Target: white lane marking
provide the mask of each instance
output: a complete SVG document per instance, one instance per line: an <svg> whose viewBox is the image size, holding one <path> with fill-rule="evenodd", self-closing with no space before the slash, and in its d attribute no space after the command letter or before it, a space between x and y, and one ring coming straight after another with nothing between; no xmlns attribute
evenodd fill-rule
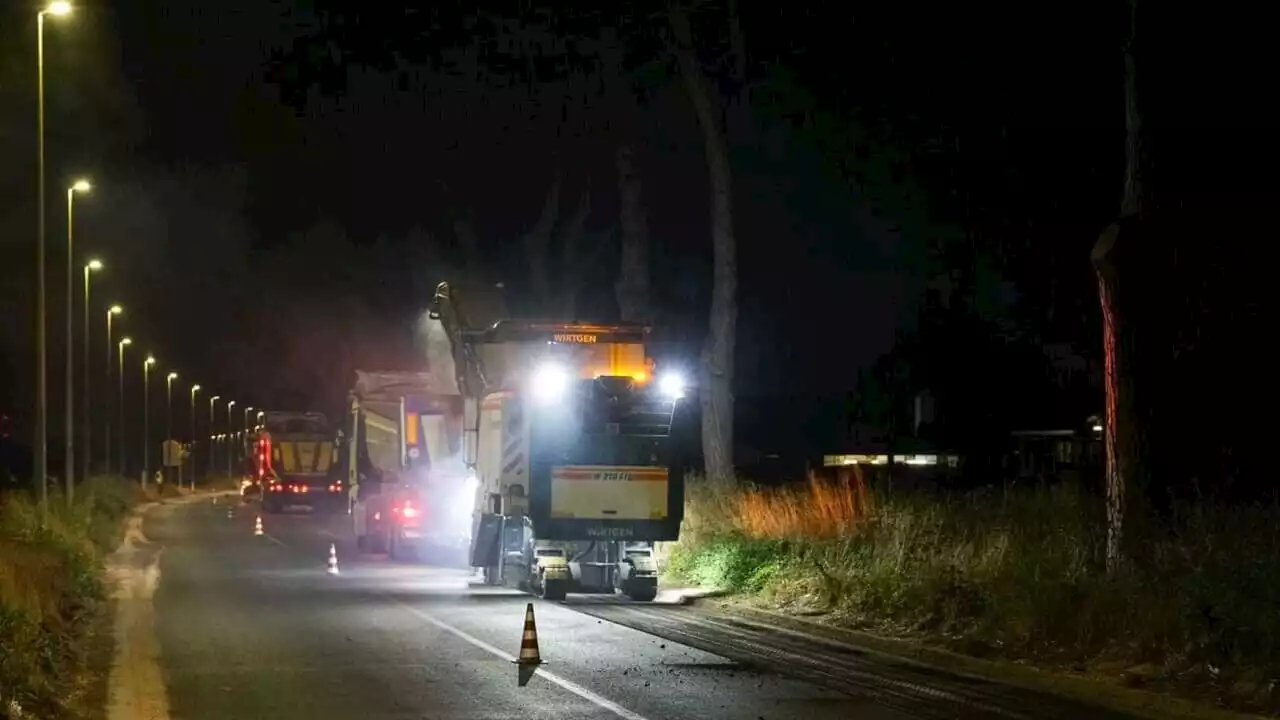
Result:
<svg viewBox="0 0 1280 720"><path fill-rule="evenodd" d="M625 720L648 720L644 717L573 682L540 668L536 671L536 676L540 677ZM472 645L506 661L514 663L518 658L440 620L429 614L397 599L396 603L426 622L467 642Z"/></svg>
<svg viewBox="0 0 1280 720"><path fill-rule="evenodd" d="M265 537L270 541L282 547L289 548L286 544L269 534L264 533L263 536Z"/></svg>
<svg viewBox="0 0 1280 720"><path fill-rule="evenodd" d="M616 715L624 720L649 720L644 716L630 710L571 681L538 667L536 675L589 702ZM392 599L395 604L402 607L415 616L460 639L503 660L514 663L518 658L510 654L438 619L433 616L398 599ZM268 534L267 537L283 547L288 547Z"/></svg>

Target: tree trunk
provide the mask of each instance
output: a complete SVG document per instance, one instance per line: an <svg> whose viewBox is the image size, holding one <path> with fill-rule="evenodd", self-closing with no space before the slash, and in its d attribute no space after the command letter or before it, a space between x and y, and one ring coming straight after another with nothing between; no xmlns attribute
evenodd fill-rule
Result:
<svg viewBox="0 0 1280 720"><path fill-rule="evenodd" d="M650 291L649 240L647 228L647 218L643 204L641 180L635 166L634 152L632 146L623 144L618 147L615 158L621 204L620 214L621 228L621 257L619 278L614 288L622 321L627 322L647 322L652 321Z"/></svg>
<svg viewBox="0 0 1280 720"><path fill-rule="evenodd" d="M728 477L733 474L734 412L733 386L737 312L736 299L736 246L732 217L731 174L720 109L713 101L712 89L695 54L688 14L678 7L671 13L671 24L677 42L676 53L680 71L689 92L704 139L710 186L710 214L714 265L709 332L702 354L701 371L702 439L706 473L709 478Z"/></svg>
<svg viewBox="0 0 1280 720"><path fill-rule="evenodd" d="M539 218L535 225L522 239L526 260L529 266L531 287L538 308L537 315L547 314L554 306L554 295L552 291L550 268L550 256L552 233L559 217L561 181L558 171L550 187Z"/></svg>
<svg viewBox="0 0 1280 720"><path fill-rule="evenodd" d="M559 295L560 317L566 320L577 320L577 300L583 275L590 270L587 258L594 259L595 253L587 250L583 245L587 220L590 214L590 189L585 187L580 196L578 206L564 230L561 242L562 261L561 266L565 278Z"/></svg>
<svg viewBox="0 0 1280 720"><path fill-rule="evenodd" d="M1109 572L1115 573L1123 566L1125 520L1133 476L1138 471L1140 422L1133 396L1130 364L1133 360L1123 351L1122 334L1126 330L1123 324L1121 279L1116 249L1126 232L1120 224L1112 224L1100 237L1090 254L1097 278L1103 325L1105 415L1104 426L1105 482L1107 517L1106 565ZM1134 55L1135 20L1137 0L1130 0L1130 30L1124 53L1125 72L1126 163L1121 214L1122 221L1141 218L1144 207L1141 153L1141 126L1136 91L1136 65Z"/></svg>

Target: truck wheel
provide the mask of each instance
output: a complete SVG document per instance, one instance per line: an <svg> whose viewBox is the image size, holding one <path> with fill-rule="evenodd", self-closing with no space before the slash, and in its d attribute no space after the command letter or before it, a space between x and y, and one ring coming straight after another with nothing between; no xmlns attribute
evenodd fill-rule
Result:
<svg viewBox="0 0 1280 720"><path fill-rule="evenodd" d="M632 588L631 591L624 594L630 599L641 602L649 602L655 600L657 593L657 587L648 586L644 587Z"/></svg>
<svg viewBox="0 0 1280 720"><path fill-rule="evenodd" d="M386 553L388 550L387 535L380 533L375 535L369 535L368 540L369 550L371 553L378 554Z"/></svg>
<svg viewBox="0 0 1280 720"><path fill-rule="evenodd" d="M633 578L622 583L622 586L618 590L626 597L634 601L645 602L653 601L656 597L657 593L657 584L656 579L650 578L643 578L639 579Z"/></svg>
<svg viewBox="0 0 1280 720"><path fill-rule="evenodd" d="M566 598L567 592L567 583L562 580L551 580L542 582L540 598L550 601L562 601Z"/></svg>

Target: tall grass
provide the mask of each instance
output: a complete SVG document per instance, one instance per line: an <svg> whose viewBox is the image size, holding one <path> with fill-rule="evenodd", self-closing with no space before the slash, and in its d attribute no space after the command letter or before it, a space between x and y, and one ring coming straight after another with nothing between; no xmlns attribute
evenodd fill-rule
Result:
<svg viewBox="0 0 1280 720"><path fill-rule="evenodd" d="M1110 577L1103 568L1104 530L1102 502L1069 486L1049 486L937 496L872 493L855 472L840 477L773 489L732 482L690 484L683 537L671 554L668 569L684 580L752 594L776 605L827 610L846 625L937 642L969 653L1032 660L1045 665L1112 669L1144 664L1163 682L1219 684L1246 702L1280 709L1280 537L1280 506L1231 507L1207 504L1183 507L1167 526L1139 528L1132 562L1124 573Z"/></svg>
<svg viewBox="0 0 1280 720"><path fill-rule="evenodd" d="M83 641L87 626L102 597L101 558L118 540L121 519L131 506L143 497L134 484L116 478L96 478L76 488L75 501L69 505L59 493L50 494L48 521L42 524L39 506L25 493L0 494L0 718L17 706L35 717L64 717L69 704L76 701L77 686L87 662L87 649Z"/></svg>

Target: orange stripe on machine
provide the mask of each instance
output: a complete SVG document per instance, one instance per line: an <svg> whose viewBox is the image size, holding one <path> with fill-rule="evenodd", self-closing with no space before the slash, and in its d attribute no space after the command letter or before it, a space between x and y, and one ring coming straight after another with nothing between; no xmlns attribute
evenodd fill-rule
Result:
<svg viewBox="0 0 1280 720"><path fill-rule="evenodd" d="M655 481L666 482L669 474L666 468L646 466L561 466L552 468L552 479L575 481Z"/></svg>

